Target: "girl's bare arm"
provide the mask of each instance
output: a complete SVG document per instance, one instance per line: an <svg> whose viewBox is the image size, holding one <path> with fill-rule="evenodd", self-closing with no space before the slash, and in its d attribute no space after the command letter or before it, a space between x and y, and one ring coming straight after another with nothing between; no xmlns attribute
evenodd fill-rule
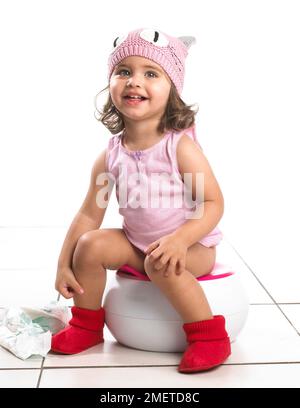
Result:
<svg viewBox="0 0 300 408"><path fill-rule="evenodd" d="M209 163L202 151L188 135L183 135L178 144L177 155L178 167L183 179L185 174L192 174L192 182L188 189L192 191L192 199L197 201L197 195L202 190L201 186L196 183L197 173L203 176L203 196L199 194L204 201L198 204L197 208L194 213L194 219L189 219L180 227L176 230L175 234L179 237L186 243L188 247L197 242L214 229L222 217L224 212L224 198L221 189ZM202 182L200 177L200 182Z"/></svg>
<svg viewBox="0 0 300 408"><path fill-rule="evenodd" d="M106 148L98 157L95 162L92 169L89 188L86 196L78 212L75 216L70 226L65 238L58 261L58 267L72 267L72 256L78 240L80 236L86 232L94 229L98 229L101 225L106 211L106 207L101 208L96 201L96 197L100 190L106 187L107 183L104 185L97 185L97 178L102 174L106 174L105 160ZM107 205L110 197L111 190L107 195L106 193Z"/></svg>

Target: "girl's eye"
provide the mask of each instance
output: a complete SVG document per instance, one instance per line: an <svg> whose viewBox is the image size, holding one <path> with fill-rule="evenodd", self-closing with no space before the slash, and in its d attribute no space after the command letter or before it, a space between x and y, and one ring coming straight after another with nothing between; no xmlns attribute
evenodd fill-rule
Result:
<svg viewBox="0 0 300 408"><path fill-rule="evenodd" d="M117 74L121 74L123 72L130 72L127 70L123 69L119 71L118 70Z"/></svg>
<svg viewBox="0 0 300 408"><path fill-rule="evenodd" d="M121 75L122 72L129 72L129 71L125 69L121 69L120 71L116 71L118 72L116 73ZM147 71L147 75L149 73L155 75L150 77L152 78L155 77L157 77L157 74L151 71Z"/></svg>
<svg viewBox="0 0 300 408"><path fill-rule="evenodd" d="M147 72L150 73L154 75L156 78L157 76L154 72L150 71L149 71Z"/></svg>

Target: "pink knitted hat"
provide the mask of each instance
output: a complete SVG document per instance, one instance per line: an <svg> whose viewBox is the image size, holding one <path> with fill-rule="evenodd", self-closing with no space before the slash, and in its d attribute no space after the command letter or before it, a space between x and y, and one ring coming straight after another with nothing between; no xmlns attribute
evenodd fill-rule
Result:
<svg viewBox="0 0 300 408"><path fill-rule="evenodd" d="M152 60L162 67L171 79L178 91L180 96L183 88L185 69L184 65L186 56L187 56L189 47L196 42L196 38L191 36L177 37L173 37L153 28L141 28L119 36L113 41L113 49L109 55L108 66L109 70L108 75L108 81L110 81L111 76L116 65L120 63L124 58L131 56L141 56Z"/></svg>

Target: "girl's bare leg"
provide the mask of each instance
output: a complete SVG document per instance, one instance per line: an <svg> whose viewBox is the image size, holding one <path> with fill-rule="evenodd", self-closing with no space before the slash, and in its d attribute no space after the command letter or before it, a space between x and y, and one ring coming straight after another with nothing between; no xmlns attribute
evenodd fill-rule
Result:
<svg viewBox="0 0 300 408"><path fill-rule="evenodd" d="M116 270L124 264L128 264L144 273L144 263L145 255L140 251L131 245L123 231L120 229L101 229L87 232L80 237L75 248L73 256L72 269L75 276L79 283L84 288L84 294L74 294L74 304L78 307L93 310L101 308L103 295L105 289L107 278L107 274L106 269Z"/></svg>
<svg viewBox="0 0 300 408"><path fill-rule="evenodd" d="M75 354L83 351L104 341L103 335L103 331L105 319L105 309L101 307L103 294L106 283L106 268L111 269L117 269L124 264L129 263L139 270L143 270L144 254L137 251L130 243L122 230L118 229L107 229L105 230L92 230L82 235L78 240L73 254L72 263L72 270L76 279L84 290L82 295L74 294L74 301L75 307L72 308L72 317L68 326L52 336L51 343L51 350L55 352L66 354Z"/></svg>
<svg viewBox="0 0 300 408"><path fill-rule="evenodd" d="M187 251L187 264L191 271L185 269L185 271L179 275L171 274L167 277L164 276L165 267L159 270L154 269L154 264L150 261L149 256L146 257L144 265L147 274L153 283L159 287L182 318L185 323L211 319L213 318L212 312L204 292L195 276L204 275L212 270L215 260L215 251L197 245Z"/></svg>

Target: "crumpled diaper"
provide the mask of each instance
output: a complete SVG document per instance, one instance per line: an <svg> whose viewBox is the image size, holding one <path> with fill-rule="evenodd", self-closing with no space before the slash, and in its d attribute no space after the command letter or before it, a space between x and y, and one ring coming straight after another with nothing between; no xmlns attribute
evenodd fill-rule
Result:
<svg viewBox="0 0 300 408"><path fill-rule="evenodd" d="M68 323L71 317L71 313L68 306L59 305L57 301L53 301L40 309L36 308L22 307L13 307L6 309L2 309L0 313L0 345L14 354L21 359L25 360L32 355L40 355L45 357L51 347L51 339L52 335L63 329Z"/></svg>

